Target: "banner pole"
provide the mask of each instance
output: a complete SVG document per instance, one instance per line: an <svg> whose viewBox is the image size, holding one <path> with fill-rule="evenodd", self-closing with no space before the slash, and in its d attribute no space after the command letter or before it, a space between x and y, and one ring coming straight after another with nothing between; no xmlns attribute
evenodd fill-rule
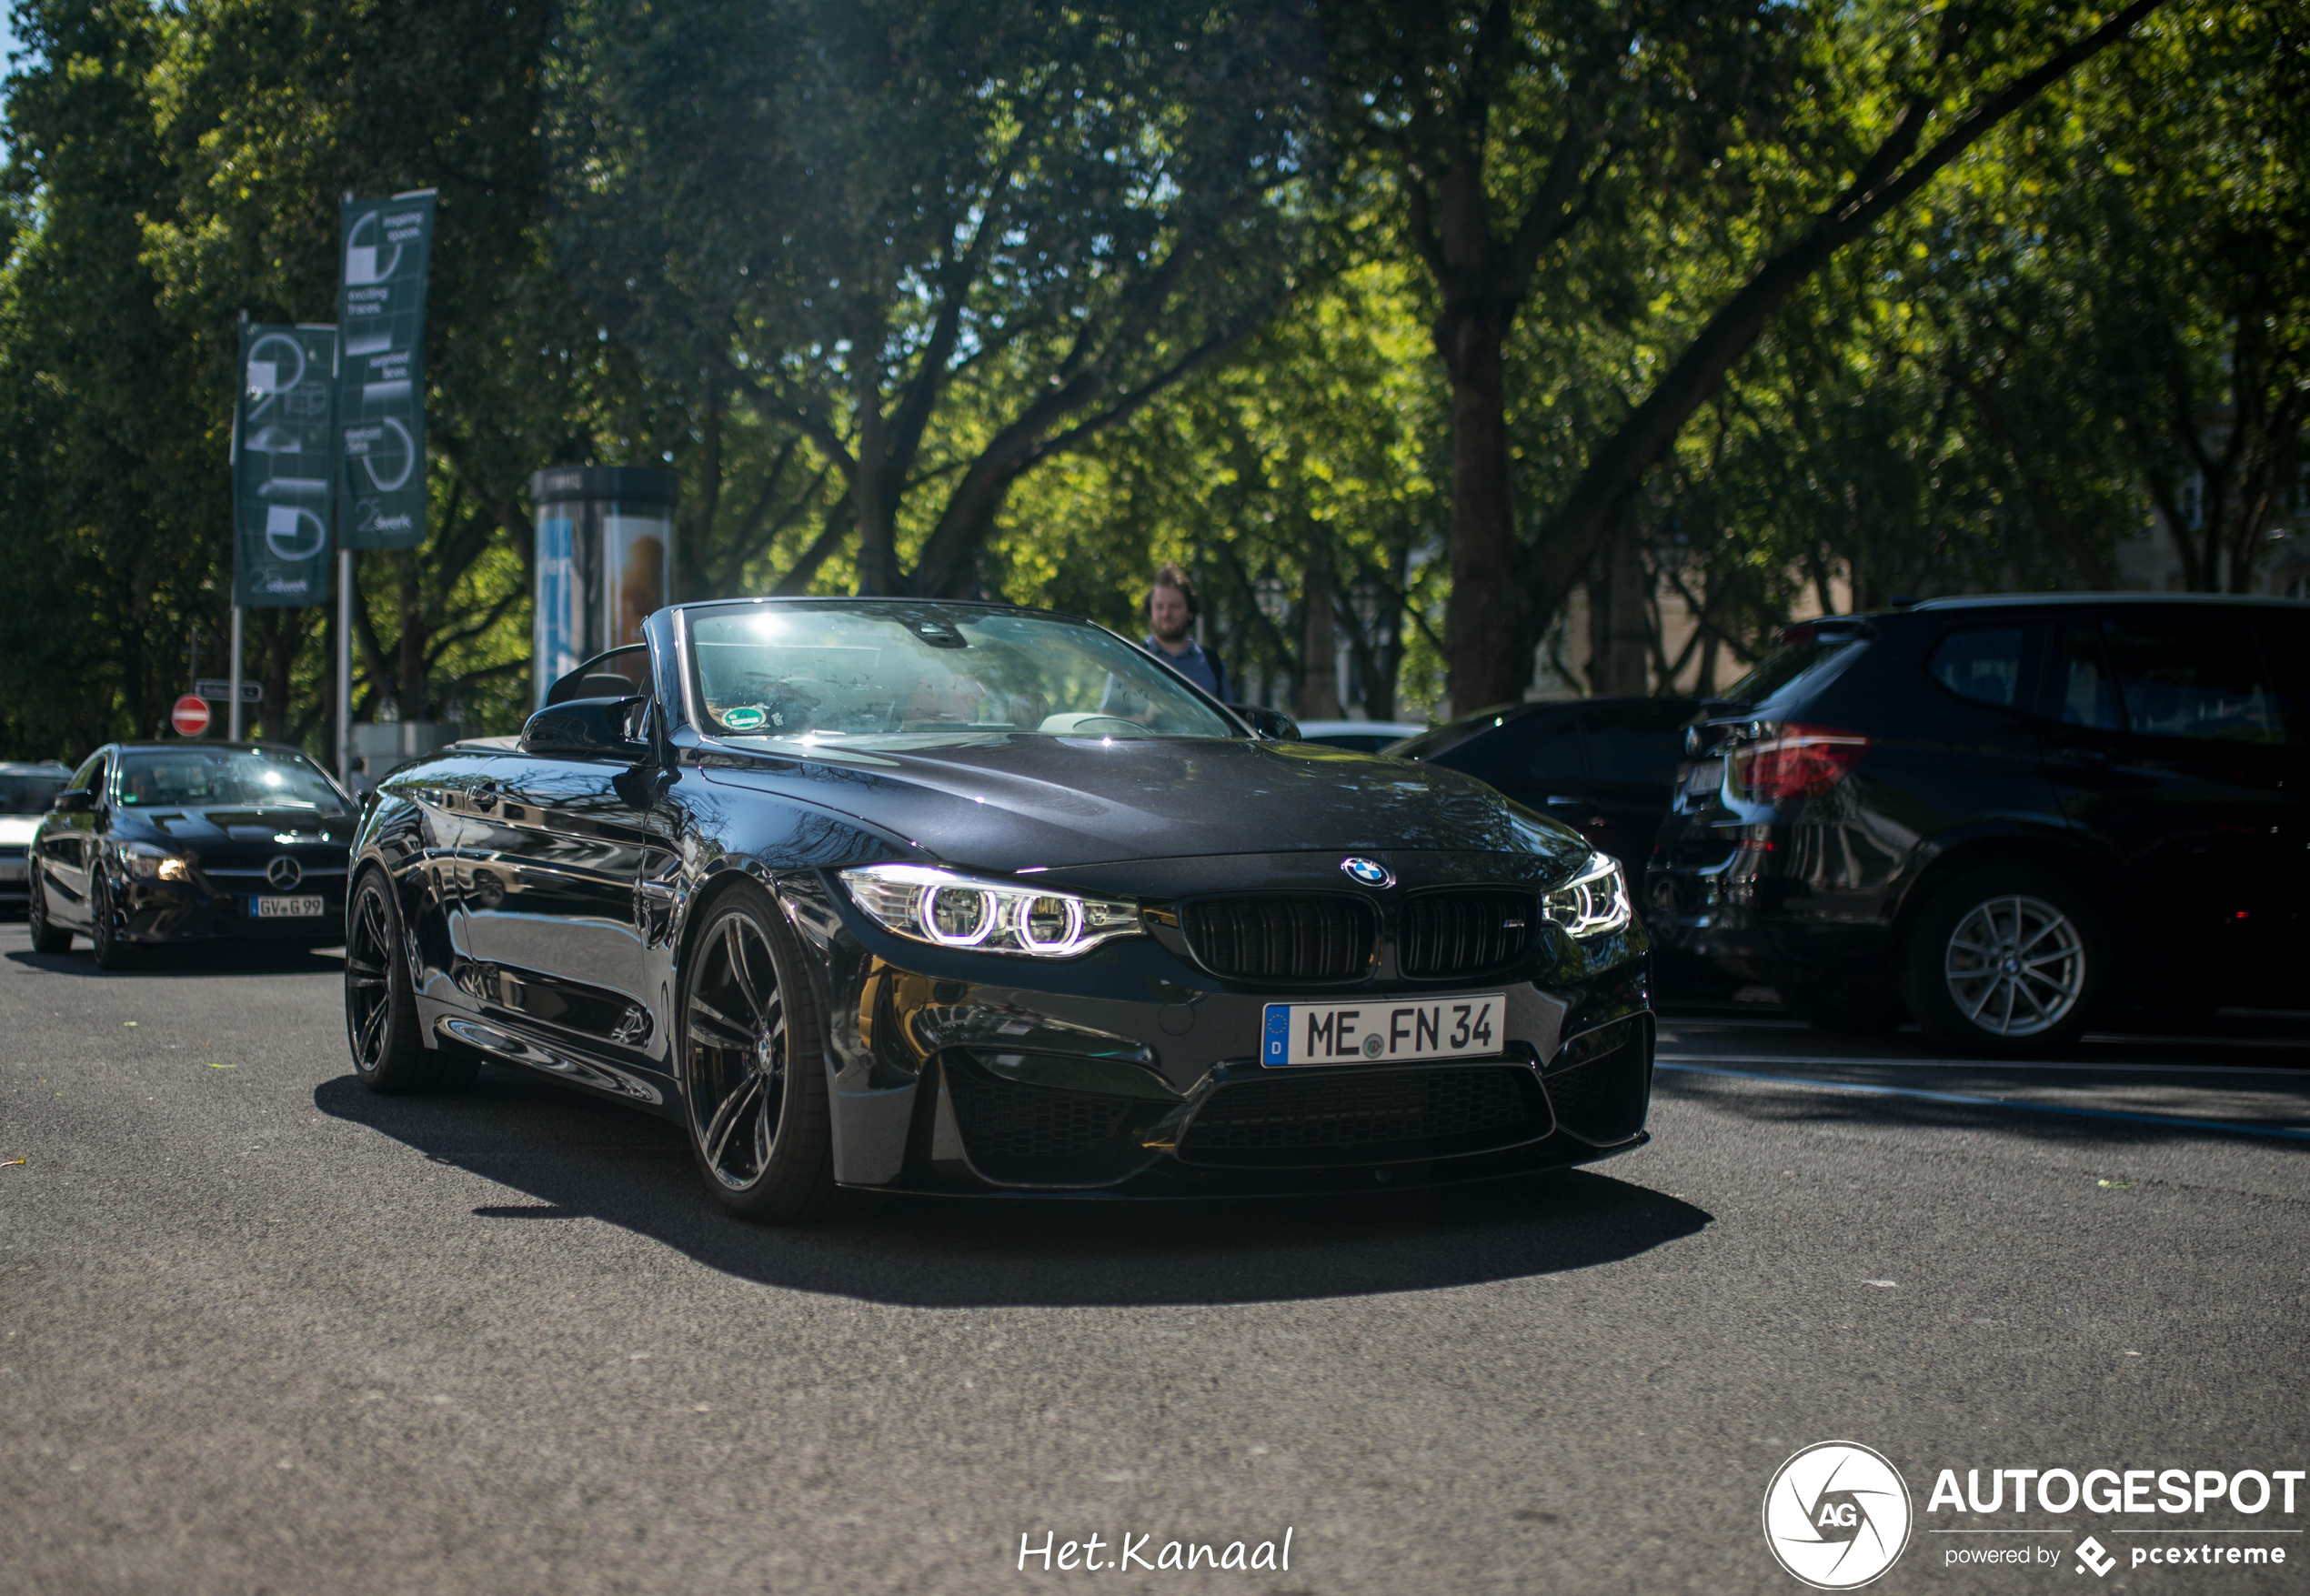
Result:
<svg viewBox="0 0 2310 1596"><path fill-rule="evenodd" d="M336 666L336 738L341 783L351 784L350 698L354 566L351 549L339 549L339 644Z"/></svg>
<svg viewBox="0 0 2310 1596"><path fill-rule="evenodd" d="M230 691L227 721L227 741L239 742L243 728L241 697L243 627L243 608L236 604L231 607L229 684Z"/></svg>

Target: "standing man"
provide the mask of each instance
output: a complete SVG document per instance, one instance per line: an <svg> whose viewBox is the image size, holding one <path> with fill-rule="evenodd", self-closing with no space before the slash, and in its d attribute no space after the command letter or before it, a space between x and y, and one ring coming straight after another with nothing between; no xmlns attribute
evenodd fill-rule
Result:
<svg viewBox="0 0 2310 1596"><path fill-rule="evenodd" d="M1151 655L1224 704L1231 701L1225 668L1216 655L1194 641L1191 631L1199 611L1193 586L1186 573L1176 564L1164 564L1154 576L1146 607L1151 632L1142 645Z"/></svg>

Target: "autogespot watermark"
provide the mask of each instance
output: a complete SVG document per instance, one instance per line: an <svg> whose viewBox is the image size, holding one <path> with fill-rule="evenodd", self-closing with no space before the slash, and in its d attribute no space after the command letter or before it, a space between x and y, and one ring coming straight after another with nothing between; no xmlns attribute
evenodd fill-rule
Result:
<svg viewBox="0 0 2310 1596"><path fill-rule="evenodd" d="M1940 1540L1938 1563L1943 1569L2046 1571L2102 1579L2120 1567L2268 1568L2301 1559L2297 1489L2310 1473L2301 1469L2147 1468L1978 1468L1938 1470L1923 1511L1923 1532ZM1913 1526L1912 1501L1903 1478L1885 1456L1856 1442L1828 1440L1802 1450L1780 1467L1766 1490L1763 1523L1769 1548L1789 1574L1817 1590L1849 1590L1872 1582L1891 1568L1905 1548ZM2072 1521L2031 1523L2033 1514Z"/></svg>
<svg viewBox="0 0 2310 1596"><path fill-rule="evenodd" d="M2290 1560L2289 1541L2302 1533L2296 1511L2296 1489L2308 1475L2301 1469L2144 1468L1967 1468L1962 1491L1956 1469L1940 1469L1926 1505L1927 1534L1946 1537L1943 1566L2031 1566L2104 1578L2122 1564L2133 1568L2178 1566L2215 1569L2283 1566ZM1997 1521L2008 1516L2024 1519L2033 1514L2133 1521L2086 1526ZM2156 1521L2177 1518L2213 1521L2178 1526ZM2092 1531L2073 1543L2082 1526ZM2103 1536L2124 1543L2105 1546Z"/></svg>
<svg viewBox="0 0 2310 1596"><path fill-rule="evenodd" d="M1904 1481L1890 1461L1872 1449L1847 1441L1827 1441L1806 1448L1788 1459L1776 1472L1766 1493L1763 1519L1768 1544L1784 1570L1815 1589L1840 1591L1866 1585L1891 1568L1907 1544L1912 1521L1912 1502Z"/></svg>
<svg viewBox="0 0 2310 1596"><path fill-rule="evenodd" d="M1122 1532L1112 1541L1095 1532L1080 1540L1060 1541L1057 1531L1043 1531L1040 1541L1030 1533L1021 1533L1016 1568L1021 1571L1051 1572L1096 1571L1186 1571L1192 1570L1285 1571L1290 1570L1293 1528L1287 1526L1279 1539L1224 1543L1170 1540L1157 1547L1154 1533Z"/></svg>

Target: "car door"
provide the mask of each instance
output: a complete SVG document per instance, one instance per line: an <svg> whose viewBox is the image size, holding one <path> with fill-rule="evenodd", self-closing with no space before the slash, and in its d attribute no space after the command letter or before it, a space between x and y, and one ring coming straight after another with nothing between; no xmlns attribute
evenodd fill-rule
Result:
<svg viewBox="0 0 2310 1596"><path fill-rule="evenodd" d="M87 903L90 874L99 847L102 819L109 795L110 748L91 756L75 774L65 791L90 794L90 808L52 812L40 831L37 845L40 871L49 890L48 912L55 923L85 928L90 923Z"/></svg>
<svg viewBox="0 0 2310 1596"><path fill-rule="evenodd" d="M2298 939L2302 868L2286 845L2302 835L2301 796L2287 788L2287 776L2301 761L2301 743L2276 695L2254 628L2241 614L2131 607L2063 621L2049 683L2046 770L2067 821L2113 849L2132 878L2117 898L2151 961L2141 972L2223 997L2281 977L2288 945Z"/></svg>
<svg viewBox="0 0 2310 1596"><path fill-rule="evenodd" d="M1578 717L1589 769L1583 832L1598 848L1621 859L1632 875L1642 871L1672 799L1683 749L1684 728L1698 708L1692 699L1668 698L1592 708Z"/></svg>
<svg viewBox="0 0 2310 1596"><path fill-rule="evenodd" d="M668 866L672 858L651 772L628 758L570 755L524 755L497 762L467 827L477 843L465 895L465 916L472 955L487 967L485 999L507 1013L596 1051L648 1060L663 1056L647 949L665 928Z"/></svg>

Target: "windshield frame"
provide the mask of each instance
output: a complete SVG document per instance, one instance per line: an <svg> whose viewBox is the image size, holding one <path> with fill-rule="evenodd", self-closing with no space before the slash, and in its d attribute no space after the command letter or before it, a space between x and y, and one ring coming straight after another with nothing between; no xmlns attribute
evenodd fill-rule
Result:
<svg viewBox="0 0 2310 1596"><path fill-rule="evenodd" d="M820 597L718 600L676 607L672 609L675 674L681 694L681 718L698 738L741 749L769 742L809 748L819 753L839 753L849 738L778 738L727 730L706 709L699 658L699 640L691 630L697 618L718 612L776 609L798 611L833 609L858 612L909 606L1017 617L1095 632L1137 657L1147 653L1140 644L1096 622L1054 611L997 602L826 596ZM1150 659L1150 667L1170 678L1169 685L1215 714L1227 738L1257 738L1259 734L1228 706L1192 682ZM971 731L959 726L952 737L1068 736L1016 728L1003 732ZM895 750L878 747L883 738L854 739L861 753L886 756ZM1149 733L1148 740L1181 740L1204 734ZM893 734L889 737L939 737L946 734Z"/></svg>

